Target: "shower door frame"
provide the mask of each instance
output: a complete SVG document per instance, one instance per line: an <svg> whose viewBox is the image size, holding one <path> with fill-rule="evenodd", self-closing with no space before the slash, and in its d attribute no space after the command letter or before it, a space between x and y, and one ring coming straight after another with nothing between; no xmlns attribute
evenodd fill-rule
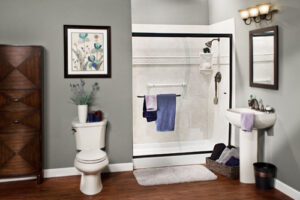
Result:
<svg viewBox="0 0 300 200"><path fill-rule="evenodd" d="M142 32L132 32L132 38L135 37L170 37L168 38L175 37L197 38L212 38L216 37L221 38L228 38L229 40L229 109L232 108L232 91L233 63L233 36L232 34L222 33L162 33ZM133 159L140 158L158 157L173 156L189 155L198 154L205 154L212 153L212 149L207 151L200 151L186 152L176 153L154 154L134 156L133 155ZM229 122L228 135L228 146L231 146L232 125Z"/></svg>

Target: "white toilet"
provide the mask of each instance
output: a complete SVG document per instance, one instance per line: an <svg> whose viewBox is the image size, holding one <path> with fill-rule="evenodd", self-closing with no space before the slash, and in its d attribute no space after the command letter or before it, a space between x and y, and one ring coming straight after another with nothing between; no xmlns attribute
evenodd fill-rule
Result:
<svg viewBox="0 0 300 200"><path fill-rule="evenodd" d="M87 195L94 195L98 193L102 190L101 173L103 169L107 166L109 162L106 153L100 149L105 148L105 134L106 130L107 120L100 121L102 122L85 123L73 122L72 125L74 131L76 143L76 149L80 151L76 156L74 163L75 168L81 172L82 172L80 187L81 192Z"/></svg>

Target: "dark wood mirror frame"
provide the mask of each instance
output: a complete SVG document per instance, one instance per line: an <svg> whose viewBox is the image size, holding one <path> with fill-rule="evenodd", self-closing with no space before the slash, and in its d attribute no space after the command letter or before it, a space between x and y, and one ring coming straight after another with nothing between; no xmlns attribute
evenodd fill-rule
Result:
<svg viewBox="0 0 300 200"><path fill-rule="evenodd" d="M255 87L269 89L278 90L278 26L273 26L271 27L263 28L261 29L253 30L249 32L249 50L250 58L249 56L250 64L250 74L249 79L250 83L250 87ZM268 84L254 83L253 80L253 36L256 34L264 33L270 31L274 31L274 84Z"/></svg>

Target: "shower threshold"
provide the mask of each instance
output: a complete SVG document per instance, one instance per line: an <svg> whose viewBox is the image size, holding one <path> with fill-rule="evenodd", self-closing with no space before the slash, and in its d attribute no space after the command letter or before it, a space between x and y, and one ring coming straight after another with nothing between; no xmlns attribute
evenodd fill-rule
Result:
<svg viewBox="0 0 300 200"><path fill-rule="evenodd" d="M214 146L218 142L210 140L203 140L199 141L185 141L175 142L157 143L135 144L133 146L133 156L134 158L145 157L152 157L178 155L196 154L205 153L210 153L212 150Z"/></svg>

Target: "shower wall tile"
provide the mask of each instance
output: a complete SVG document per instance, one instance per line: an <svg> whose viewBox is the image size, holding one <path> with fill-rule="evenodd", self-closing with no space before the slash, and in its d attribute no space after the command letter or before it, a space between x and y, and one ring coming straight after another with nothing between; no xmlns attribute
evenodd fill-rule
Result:
<svg viewBox="0 0 300 200"><path fill-rule="evenodd" d="M228 108L229 102L228 98L229 92L229 64L228 66L229 45L227 39L221 39L221 43L214 43L212 48L214 65L212 71L200 71L200 66L193 64L171 64L173 56L186 58L186 63L190 63L189 57L198 56L205 46L204 43L213 38L138 38L133 38L133 57L148 58L147 57L169 59L168 64L133 64L133 71L133 141L135 145L146 144L155 144L159 146L160 143L206 141L212 144L219 142L227 142L228 134L228 124L223 113ZM146 119L142 118L142 114L143 98L136 98L137 95L154 94L159 94L161 93L172 93L181 94L182 96L177 98L176 113L175 131L171 132L156 132L155 122L147 123ZM219 70L222 75L222 80L219 86L219 105L213 105L214 89L214 76ZM186 83L187 87L167 87L147 88L148 83L163 84ZM169 31L164 27L169 27L161 24L159 32L176 32L176 28ZM198 31L195 28L193 32L208 32L208 30ZM188 29L183 32L189 32Z"/></svg>
<svg viewBox="0 0 300 200"><path fill-rule="evenodd" d="M181 94L182 96L177 98L175 132L156 132L155 122L147 123L142 116L142 109L143 99L137 98L133 99L133 110L134 144L156 143L160 143L182 141L191 141L200 140L207 137L208 125L208 110L207 99L209 95L208 87L211 79L199 72L199 65L161 65L157 64L153 65L133 65L133 93L134 97L138 95L168 93L172 93ZM185 40L181 38L177 39L167 38L168 39L156 38L142 38L133 38L133 56L182 56L198 56L204 45L206 38L192 39ZM187 87L163 87L147 88L148 83L163 84L186 83Z"/></svg>

